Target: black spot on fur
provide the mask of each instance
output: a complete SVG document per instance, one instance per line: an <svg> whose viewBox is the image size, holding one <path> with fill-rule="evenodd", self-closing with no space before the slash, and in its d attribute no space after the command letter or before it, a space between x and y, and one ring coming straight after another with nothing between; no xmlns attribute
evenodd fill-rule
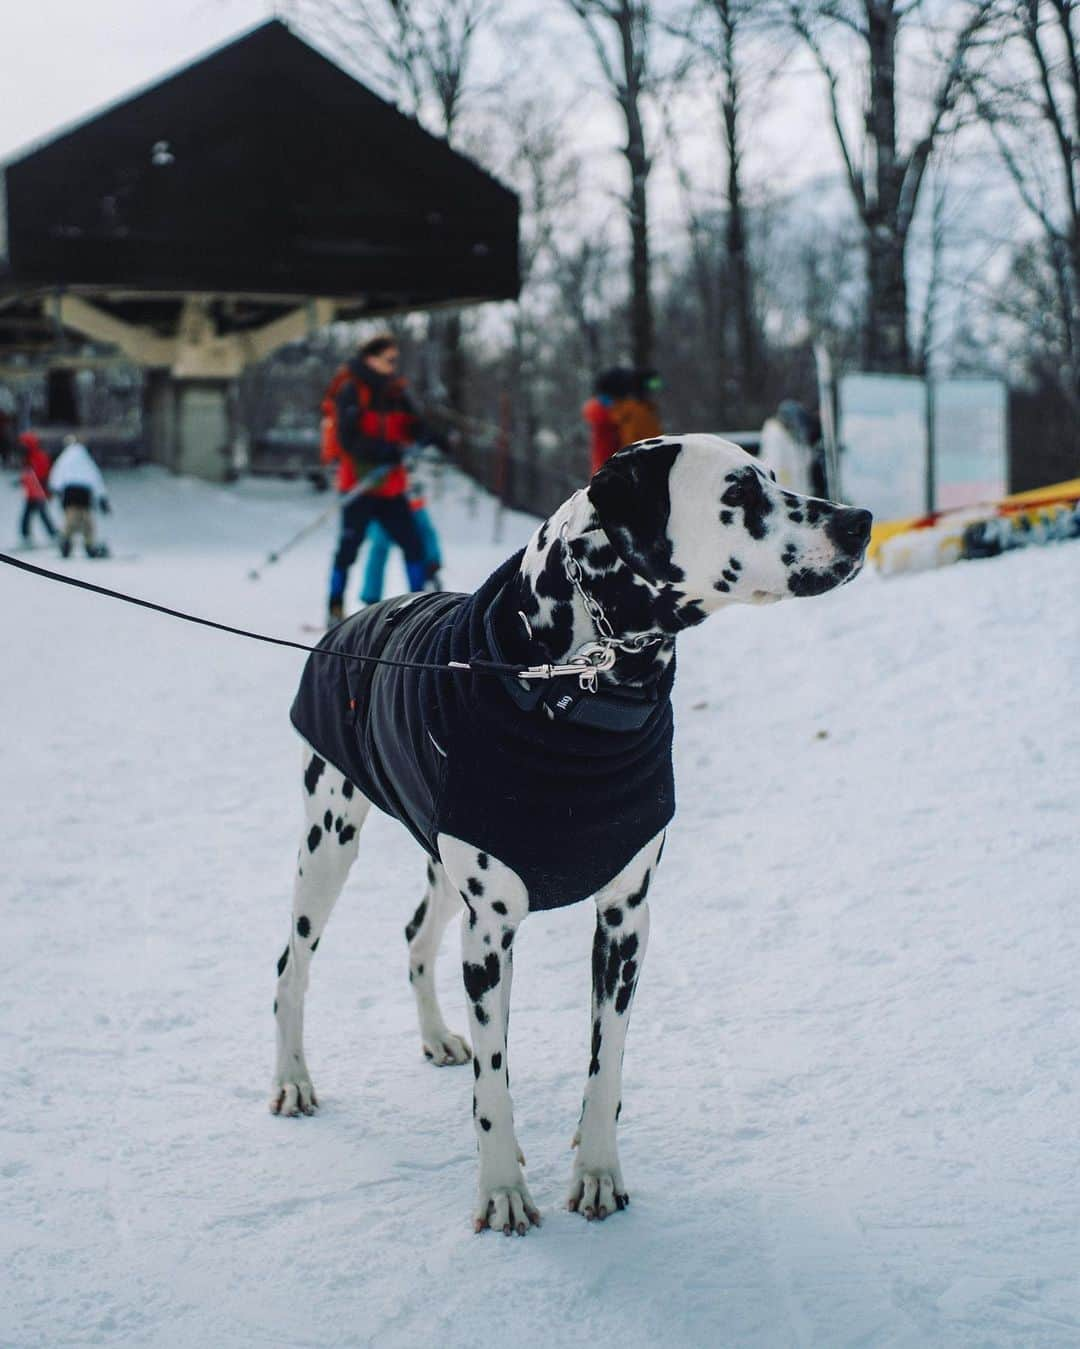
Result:
<svg viewBox="0 0 1080 1349"><path fill-rule="evenodd" d="M474 1057L473 1061L474 1071L474 1079L478 1079L480 1075L481 1069L478 1057Z"/></svg>
<svg viewBox="0 0 1080 1349"><path fill-rule="evenodd" d="M804 568L791 574L788 579L788 588L792 595L802 597L819 595L836 587L836 577L827 571L820 571Z"/></svg>
<svg viewBox="0 0 1080 1349"><path fill-rule="evenodd" d="M473 1003L473 1011L478 1023L482 1026L486 1025L489 1019L485 1010L480 1002Z"/></svg>
<svg viewBox="0 0 1080 1349"><path fill-rule="evenodd" d="M508 950L512 945L514 938L514 932L508 929L504 931L501 944L503 950Z"/></svg>
<svg viewBox="0 0 1080 1349"><path fill-rule="evenodd" d="M343 783L342 790L342 794L346 799L350 799L353 796L355 788L353 783L346 779Z"/></svg>
<svg viewBox="0 0 1080 1349"><path fill-rule="evenodd" d="M343 826L343 817L337 816L334 822L334 829L339 835Z"/></svg>
<svg viewBox="0 0 1080 1349"><path fill-rule="evenodd" d="M600 1070L599 1056L602 1040L600 1019L596 1018L593 1022L591 1048L591 1055L589 1069L589 1077L598 1074Z"/></svg>
<svg viewBox="0 0 1080 1349"><path fill-rule="evenodd" d="M727 526L733 523L734 517L733 511L723 510L719 514L719 520L721 524Z"/></svg>
<svg viewBox="0 0 1080 1349"><path fill-rule="evenodd" d="M304 785L309 795L313 795L316 790L318 781L326 766L325 761L317 755L313 755L304 773Z"/></svg>
<svg viewBox="0 0 1080 1349"><path fill-rule="evenodd" d="M788 519L794 523L802 523L804 519L802 512L795 510L793 510L788 512Z"/></svg>
<svg viewBox="0 0 1080 1349"><path fill-rule="evenodd" d="M328 832L331 830L333 822L333 816L331 811L327 810L324 815L323 821L324 829Z"/></svg>
<svg viewBox="0 0 1080 1349"><path fill-rule="evenodd" d="M412 918L405 928L405 936L407 941L411 942L422 925L426 914L427 905L427 901L425 898L419 905Z"/></svg>
<svg viewBox="0 0 1080 1349"><path fill-rule="evenodd" d="M492 1070L498 1071L502 1064L502 1054L499 1052L492 1054L491 1063Z"/></svg>
<svg viewBox="0 0 1080 1349"><path fill-rule="evenodd" d="M586 554L590 568L596 571L605 571L614 568L618 563L618 555L610 543L597 543L593 541L588 541Z"/></svg>
<svg viewBox="0 0 1080 1349"><path fill-rule="evenodd" d="M767 517L773 512L774 505L763 485L762 475L755 469L751 467L726 475L725 480L729 485L721 499L723 506L741 509L744 527L753 539L763 539L768 533ZM722 519L722 523L730 523Z"/></svg>
<svg viewBox="0 0 1080 1349"><path fill-rule="evenodd" d="M467 995L477 1003L489 992L499 985L501 977L501 963L498 955L493 952L486 956L483 965L467 961L463 963L463 974Z"/></svg>
<svg viewBox="0 0 1080 1349"><path fill-rule="evenodd" d="M321 938L317 938L312 944L311 950L313 954L317 949Z"/></svg>
<svg viewBox="0 0 1080 1349"><path fill-rule="evenodd" d="M275 998L273 1005L273 1012L276 1017L278 1009L278 1002Z"/></svg>
<svg viewBox="0 0 1080 1349"><path fill-rule="evenodd" d="M622 1103L620 1099L617 1106L615 1118L617 1122L620 1118L622 1107Z"/></svg>
<svg viewBox="0 0 1080 1349"><path fill-rule="evenodd" d="M467 887L470 893L474 896L481 896L484 892L484 885L476 878L470 877L467 882Z"/></svg>
<svg viewBox="0 0 1080 1349"><path fill-rule="evenodd" d="M280 977L283 973L287 964L289 952L288 946L286 947L277 964L277 972Z"/></svg>
<svg viewBox="0 0 1080 1349"><path fill-rule="evenodd" d="M310 932L310 920L305 916L300 916L297 921L297 931L300 937L307 937Z"/></svg>
<svg viewBox="0 0 1080 1349"><path fill-rule="evenodd" d="M506 915L508 911L506 905L501 901L494 901L491 906L494 912L501 915Z"/></svg>
<svg viewBox="0 0 1080 1349"><path fill-rule="evenodd" d="M730 586L725 580L721 580L714 582L714 589L720 592L725 593L730 592Z"/></svg>
<svg viewBox="0 0 1080 1349"><path fill-rule="evenodd" d="M341 831L338 837L341 845L347 844L356 834L356 830L354 826L350 824L345 826Z"/></svg>
<svg viewBox="0 0 1080 1349"><path fill-rule="evenodd" d="M431 860L429 859L426 865L426 877L428 885L431 886L435 884L435 873L434 866Z"/></svg>
<svg viewBox="0 0 1080 1349"><path fill-rule="evenodd" d="M738 579L737 573L729 569L724 569L722 572L722 577L730 584L735 583Z"/></svg>
<svg viewBox="0 0 1080 1349"><path fill-rule="evenodd" d="M666 845L666 833L661 841L657 856L655 865L659 865L661 859Z"/></svg>
<svg viewBox="0 0 1080 1349"><path fill-rule="evenodd" d="M651 881L651 870L647 870L639 890L630 896L627 901L628 907L632 908L636 908L647 896Z"/></svg>
<svg viewBox="0 0 1080 1349"><path fill-rule="evenodd" d="M622 911L617 906L613 906L604 911L603 917L606 923L611 927L620 926L623 916Z"/></svg>
<svg viewBox="0 0 1080 1349"><path fill-rule="evenodd" d="M738 559L733 556L729 558L729 566L733 571L737 572L742 569L742 564Z"/></svg>
<svg viewBox="0 0 1080 1349"><path fill-rule="evenodd" d="M632 960L625 963L623 969L623 982L617 993L615 1001L615 1009L618 1014L623 1014L627 1011L633 996L636 985L637 964Z"/></svg>
<svg viewBox="0 0 1080 1349"><path fill-rule="evenodd" d="M318 846L322 836L322 831L318 825L313 825L307 837L307 845L312 854Z"/></svg>
<svg viewBox="0 0 1080 1349"><path fill-rule="evenodd" d="M545 558L544 566L534 580L535 591L539 597L557 601L569 601L573 594L573 588L564 566L564 545L561 540L555 540Z"/></svg>
<svg viewBox="0 0 1080 1349"><path fill-rule="evenodd" d="M479 1121L481 1128L486 1132L490 1131L491 1127L491 1122L485 1117L481 1117Z"/></svg>
<svg viewBox="0 0 1080 1349"><path fill-rule="evenodd" d="M487 854L483 852L477 853L477 864L481 869L486 870L489 865L489 858Z"/></svg>
<svg viewBox="0 0 1080 1349"><path fill-rule="evenodd" d="M592 479L587 490L589 498L616 553L634 571L656 582L684 580L684 572L673 563L671 540L667 531L670 514L670 471L682 448L680 442L662 441L658 444L640 444L625 448L610 458Z"/></svg>
<svg viewBox="0 0 1080 1349"><path fill-rule="evenodd" d="M541 526L537 538L537 548L540 553L547 547L549 532L549 521L545 520Z"/></svg>

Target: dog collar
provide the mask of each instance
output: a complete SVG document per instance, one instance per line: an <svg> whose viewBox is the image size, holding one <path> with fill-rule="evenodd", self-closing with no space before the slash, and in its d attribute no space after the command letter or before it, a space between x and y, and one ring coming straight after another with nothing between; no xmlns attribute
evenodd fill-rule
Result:
<svg viewBox="0 0 1080 1349"><path fill-rule="evenodd" d="M658 683L648 687L627 687L616 690L595 688L596 674L614 664L614 649L617 643L588 643L574 656L583 658L576 664L583 672L575 685L551 686L546 671L572 673L575 666L536 666L536 683L523 683L531 674L504 675L498 680L516 706L526 712L544 711L551 719L611 732L628 732L643 729L662 702ZM506 663L493 629L492 616L505 592L505 586L483 615L484 630L492 661ZM602 664L594 664L588 660L593 648L605 653Z"/></svg>
<svg viewBox="0 0 1080 1349"><path fill-rule="evenodd" d="M597 599L586 591L583 584L583 573L569 545L569 520L564 522L558 534L563 546L563 560L564 572L576 591L600 636L600 645L608 648L613 658L599 669L610 669L614 663L614 652L618 650L634 653L639 652L649 646L659 644L664 640L664 633L639 633L629 638L617 638L611 623Z"/></svg>

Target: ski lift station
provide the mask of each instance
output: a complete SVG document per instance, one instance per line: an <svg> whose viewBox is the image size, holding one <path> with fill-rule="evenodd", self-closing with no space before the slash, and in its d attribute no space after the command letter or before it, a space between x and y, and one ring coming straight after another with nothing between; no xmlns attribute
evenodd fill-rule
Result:
<svg viewBox="0 0 1080 1349"><path fill-rule="evenodd" d="M178 471L219 479L227 472L234 384L246 367L333 321L515 298L518 291L518 198L482 169L381 99L275 19L0 166L0 382L25 369L77 369L80 348L105 346L144 370L143 454Z"/></svg>

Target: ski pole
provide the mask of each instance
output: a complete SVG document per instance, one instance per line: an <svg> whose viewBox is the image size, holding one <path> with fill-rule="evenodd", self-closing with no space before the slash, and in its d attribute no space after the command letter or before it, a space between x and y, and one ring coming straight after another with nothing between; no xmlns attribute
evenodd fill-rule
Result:
<svg viewBox="0 0 1080 1349"><path fill-rule="evenodd" d="M268 554L262 565L264 569L279 560L281 556L322 525L333 513L349 504L355 498L374 487L384 479L389 470L388 467L381 466L368 474L345 494L335 501L282 545ZM253 568L248 575L250 580L257 580L261 578L260 568Z"/></svg>

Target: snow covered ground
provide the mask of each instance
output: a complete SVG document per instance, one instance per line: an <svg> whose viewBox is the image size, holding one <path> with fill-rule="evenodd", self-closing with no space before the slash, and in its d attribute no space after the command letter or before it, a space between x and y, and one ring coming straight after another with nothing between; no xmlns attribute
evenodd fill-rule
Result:
<svg viewBox="0 0 1080 1349"><path fill-rule="evenodd" d="M511 1049L518 1129L545 1224L525 1240L470 1232L474 1161L470 1070L432 1069L419 1054L401 930L420 896L423 860L405 833L381 816L368 823L359 864L316 956L307 1021L308 1056L324 1108L316 1119L281 1120L268 1115L275 963L287 936L292 865L300 827L299 752L286 715L303 656L194 627L0 568L4 632L0 838L0 1344L14 1346L478 1345L909 1346L1080 1346L1080 926L1076 840L1080 787L1080 544L1066 544L887 582L871 575L828 597L724 614L682 640L676 698L678 812L653 897L653 933L628 1039L621 1149L633 1207L600 1226L561 1211L587 1055L591 905L530 919L519 936ZM113 474L112 546L136 560L58 565L140 595L290 638L321 615L330 526L253 584L247 570L326 504L300 483L217 488L147 470ZM453 588L471 588L532 529L525 516L507 516L501 544L492 543L492 504L451 480L436 503ZM465 1027L453 933L440 972L450 1024Z"/></svg>

